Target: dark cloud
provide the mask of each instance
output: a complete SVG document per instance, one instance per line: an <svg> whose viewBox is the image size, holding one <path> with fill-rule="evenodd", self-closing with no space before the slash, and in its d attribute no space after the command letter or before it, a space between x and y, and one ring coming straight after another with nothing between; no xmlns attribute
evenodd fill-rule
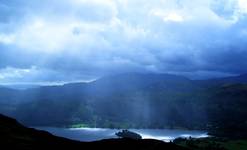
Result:
<svg viewBox="0 0 247 150"><path fill-rule="evenodd" d="M147 0L142 1L138 0L125 2L124 1L96 0L70 0L35 1L29 0L4 0L0 2L0 82L16 82L21 81L30 82L35 81L39 82L52 81L68 81L95 78L106 74L126 72L143 72L172 73L181 74L196 78L204 78L216 76L223 76L233 74L246 73L247 48L247 6L240 5L240 0L226 1L219 0L215 1L211 0L202 1L196 0L192 2L187 0L174 1L166 2L159 0L152 3ZM9 74L13 73L16 77Z"/></svg>

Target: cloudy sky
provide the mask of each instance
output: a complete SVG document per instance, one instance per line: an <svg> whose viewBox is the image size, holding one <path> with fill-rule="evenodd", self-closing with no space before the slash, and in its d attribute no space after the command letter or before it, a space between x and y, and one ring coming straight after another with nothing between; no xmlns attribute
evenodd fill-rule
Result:
<svg viewBox="0 0 247 150"><path fill-rule="evenodd" d="M127 72L139 72L172 73L185 75L194 78L204 78L226 76L247 73L247 0L126 0L0 0L0 83L17 83L26 82L30 83L39 82L65 82L90 80L107 74Z"/></svg>

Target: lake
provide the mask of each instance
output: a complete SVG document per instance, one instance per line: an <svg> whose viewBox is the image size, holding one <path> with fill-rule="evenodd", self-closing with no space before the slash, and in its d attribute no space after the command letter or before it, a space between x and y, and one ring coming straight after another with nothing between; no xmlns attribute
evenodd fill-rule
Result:
<svg viewBox="0 0 247 150"><path fill-rule="evenodd" d="M111 138L116 138L118 137L114 134L117 132L122 130L117 129L113 129L95 128L65 128L45 127L35 127L36 129L48 131L54 135L80 141L93 141ZM153 139L162 140L168 142L174 140L175 138L182 137L186 138L191 137L195 138L208 137L207 132L203 131L191 130L187 130L167 129L128 129L131 131L135 132L139 134L145 139Z"/></svg>

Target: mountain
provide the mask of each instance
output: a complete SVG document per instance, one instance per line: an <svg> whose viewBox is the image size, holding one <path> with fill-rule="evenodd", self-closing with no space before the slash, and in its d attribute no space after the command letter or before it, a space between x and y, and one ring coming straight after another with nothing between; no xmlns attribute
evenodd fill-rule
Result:
<svg viewBox="0 0 247 150"><path fill-rule="evenodd" d="M90 83L79 83L67 84L60 88L62 88L68 90L78 91L79 88L81 90L78 92L85 92L86 94L90 94L95 95L96 92L99 95L110 95L114 93L133 92L139 91L142 90L150 90L153 88L160 88L157 90L186 90L190 88L190 87L194 87L193 83L188 78L181 76L174 75L168 74L152 74L132 73L123 73L125 74L120 74L108 76L103 77Z"/></svg>
<svg viewBox="0 0 247 150"><path fill-rule="evenodd" d="M26 125L35 126L70 126L76 124L80 124L91 127L124 128L176 128L199 129L212 130L220 128L218 127L232 128L237 125L239 129L247 129L246 124L247 113L245 109L247 105L246 101L247 97L246 85L245 80L247 75L242 75L234 77L213 79L209 80L191 80L186 77L168 74L153 74L127 73L103 77L90 83L76 83L66 84L62 86L43 86L39 88L30 89L18 91L13 89L12 94L6 95L7 91L2 90L2 96L1 101L7 97L19 102L13 105L1 105L0 112L7 114L17 119ZM1 88L0 90L0 98L1 96Z"/></svg>
<svg viewBox="0 0 247 150"><path fill-rule="evenodd" d="M2 85L2 87L4 87L17 90L24 90L33 88L37 88L41 86L34 84L9 84L7 85Z"/></svg>
<svg viewBox="0 0 247 150"><path fill-rule="evenodd" d="M217 78L205 80L197 80L196 82L203 85L204 86L208 86L208 87L212 86L216 86L224 84L234 84L243 83L247 84L247 74L242 74L240 75L227 77L221 78Z"/></svg>
<svg viewBox="0 0 247 150"><path fill-rule="evenodd" d="M238 76L233 76L229 77L212 79L206 80L191 80L183 76L176 75L170 74L164 74L142 73L122 73L124 74L119 74L108 76L103 77L89 83L76 83L66 84L62 86L44 86L40 88L40 91L45 90L53 92L57 92L55 90L66 92L80 93L84 92L84 94L91 95L89 94L95 95L96 92L99 95L107 95L115 93L132 92L141 91L139 90L148 91L153 90L177 92L188 92L200 90L218 85L228 84L247 83L247 74L243 74Z"/></svg>
<svg viewBox="0 0 247 150"><path fill-rule="evenodd" d="M10 98L11 99L15 98L13 96L17 95L19 92L18 90L14 90L9 88L4 87L0 87L0 96L1 102L5 102L6 101L10 102Z"/></svg>
<svg viewBox="0 0 247 150"><path fill-rule="evenodd" d="M0 145L2 148L9 149L27 150L34 149L104 149L108 150L115 149L130 149L151 150L155 149L160 150L158 149L181 150L185 150L187 149L182 147L171 143L166 143L161 141L153 140L142 140L120 139L111 139L99 141L91 142L83 142L75 141L55 136L47 132L25 127L12 118L7 117L0 114Z"/></svg>
<svg viewBox="0 0 247 150"><path fill-rule="evenodd" d="M208 100L206 101L207 109L208 121L214 127L210 129L216 129L218 130L213 130L211 133L218 136L222 136L231 135L231 137L237 137L246 138L247 136L247 113L246 109L247 105L247 84L225 84L220 87L214 88L211 89L210 97L210 101Z"/></svg>
<svg viewBox="0 0 247 150"><path fill-rule="evenodd" d="M215 79L212 79L212 81L222 82L231 83L247 83L247 74L240 74L242 75L228 77Z"/></svg>

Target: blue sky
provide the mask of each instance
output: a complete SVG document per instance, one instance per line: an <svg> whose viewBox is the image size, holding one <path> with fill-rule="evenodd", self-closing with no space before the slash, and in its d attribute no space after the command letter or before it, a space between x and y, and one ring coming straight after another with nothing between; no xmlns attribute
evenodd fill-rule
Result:
<svg viewBox="0 0 247 150"><path fill-rule="evenodd" d="M194 78L204 78L217 77L247 73L247 0L139 0L0 0L0 83L17 83L26 82L30 83L53 82L65 82L90 80L107 74L127 72L138 72L171 73L184 75Z"/></svg>

